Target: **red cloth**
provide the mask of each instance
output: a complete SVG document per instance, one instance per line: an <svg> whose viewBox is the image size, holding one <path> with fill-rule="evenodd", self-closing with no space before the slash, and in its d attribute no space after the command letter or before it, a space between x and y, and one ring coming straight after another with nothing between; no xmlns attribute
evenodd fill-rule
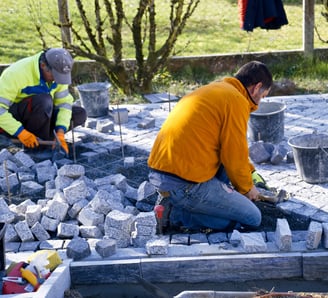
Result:
<svg viewBox="0 0 328 298"><path fill-rule="evenodd" d="M242 29L244 25L244 22L247 8L248 0L238 0L239 17L240 28Z"/></svg>

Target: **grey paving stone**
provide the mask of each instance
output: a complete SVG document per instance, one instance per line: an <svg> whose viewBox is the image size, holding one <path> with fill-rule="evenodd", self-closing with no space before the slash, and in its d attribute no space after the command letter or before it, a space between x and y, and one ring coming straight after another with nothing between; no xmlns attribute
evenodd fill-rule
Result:
<svg viewBox="0 0 328 298"><path fill-rule="evenodd" d="M275 234L275 242L278 247L281 251L289 251L291 250L292 240L292 234L288 223L286 219L279 219L278 217L277 222L277 224Z"/></svg>
<svg viewBox="0 0 328 298"><path fill-rule="evenodd" d="M84 166L76 164L72 165L65 165L61 167L58 171L58 175L63 176L70 177L68 178L76 179L80 177L85 175L85 170Z"/></svg>
<svg viewBox="0 0 328 298"><path fill-rule="evenodd" d="M239 245L241 242L241 234L238 230L234 230L231 234L229 239L229 243L233 246L235 247Z"/></svg>
<svg viewBox="0 0 328 298"><path fill-rule="evenodd" d="M155 239L149 240L146 244L146 250L148 255L166 255L168 254L168 250L169 242L167 238L162 238L160 239Z"/></svg>
<svg viewBox="0 0 328 298"><path fill-rule="evenodd" d="M41 219L41 208L43 208L39 205L29 205L26 210L25 217L27 223L29 227L31 227Z"/></svg>
<svg viewBox="0 0 328 298"><path fill-rule="evenodd" d="M147 117L142 120L142 121L138 123L138 128L147 129L155 127L155 119L153 118Z"/></svg>
<svg viewBox="0 0 328 298"><path fill-rule="evenodd" d="M39 247L40 242L38 241L31 241L29 242L22 242L22 243L19 248L20 253L21 252L28 251L37 251Z"/></svg>
<svg viewBox="0 0 328 298"><path fill-rule="evenodd" d="M57 227L59 223L59 221L58 219L54 219L49 217L45 215L43 215L41 219L41 223L45 230L53 232L56 231Z"/></svg>
<svg viewBox="0 0 328 298"><path fill-rule="evenodd" d="M215 244L223 242L227 242L228 241L228 237L226 233L222 233L220 232L218 233L212 233L207 236L209 237L207 237L210 244Z"/></svg>
<svg viewBox="0 0 328 298"><path fill-rule="evenodd" d="M54 219L58 219L56 220L62 221L65 219L69 206L67 203L55 200L53 200L48 204L48 208L45 214L48 217Z"/></svg>
<svg viewBox="0 0 328 298"><path fill-rule="evenodd" d="M206 234L202 233L193 233L189 235L189 241L190 245L202 243L209 243L209 239L208 241Z"/></svg>
<svg viewBox="0 0 328 298"><path fill-rule="evenodd" d="M10 173L7 177L0 179L0 188L1 188L3 193L8 194L9 192L12 194L18 194L20 188L20 184L16 173L12 173L11 175Z"/></svg>
<svg viewBox="0 0 328 298"><path fill-rule="evenodd" d="M132 225L135 219L133 215L122 212L117 210L113 210L107 214L105 221L105 231L107 227L107 229L114 228L118 229L124 232L130 233L131 231Z"/></svg>
<svg viewBox="0 0 328 298"><path fill-rule="evenodd" d="M34 241L34 237L26 221L20 221L14 225L14 227L18 235L22 242L29 242Z"/></svg>
<svg viewBox="0 0 328 298"><path fill-rule="evenodd" d="M317 249L322 239L322 232L323 228L322 227L322 223L312 221L309 226L308 231L308 233L306 241L307 247L309 249Z"/></svg>
<svg viewBox="0 0 328 298"><path fill-rule="evenodd" d="M176 244L189 245L189 234L173 234L171 237L170 245L171 244Z"/></svg>
<svg viewBox="0 0 328 298"><path fill-rule="evenodd" d="M0 218L1 222L5 222L8 223L13 222L15 218L15 214L11 211L7 203L4 198L5 197L0 197Z"/></svg>
<svg viewBox="0 0 328 298"><path fill-rule="evenodd" d="M20 188L20 193L23 195L29 195L29 197L40 196L40 198L43 194L44 190L44 186L34 181L24 181L26 182L22 182Z"/></svg>
<svg viewBox="0 0 328 298"><path fill-rule="evenodd" d="M81 224L88 226L96 226L103 223L105 218L103 214L100 214L95 212L90 208L87 206L83 208L82 208L77 217L77 218Z"/></svg>
<svg viewBox="0 0 328 298"><path fill-rule="evenodd" d="M84 258L90 255L91 252L89 244L87 241L81 238L77 237L77 238L72 239L69 243L66 248L66 251L67 257L71 258L74 260L79 260Z"/></svg>
<svg viewBox="0 0 328 298"><path fill-rule="evenodd" d="M323 247L327 249L328 247L328 223L324 223L322 224L323 232Z"/></svg>
<svg viewBox="0 0 328 298"><path fill-rule="evenodd" d="M15 229L13 224L8 224L6 225L5 238L5 242L18 242L20 239Z"/></svg>
<svg viewBox="0 0 328 298"><path fill-rule="evenodd" d="M68 211L68 215L73 219L76 218L79 213L82 209L83 208L87 206L89 202L87 199L83 199L73 204Z"/></svg>
<svg viewBox="0 0 328 298"><path fill-rule="evenodd" d="M39 247L40 245L40 249L51 250L58 250L64 248L65 240L52 239L48 239L50 240L41 241ZM67 246L69 242L70 241L67 241Z"/></svg>
<svg viewBox="0 0 328 298"><path fill-rule="evenodd" d="M15 253L19 252L19 249L22 244L21 242L6 242L5 247L6 254L7 253L11 252Z"/></svg>
<svg viewBox="0 0 328 298"><path fill-rule="evenodd" d="M57 229L57 237L66 239L69 238L77 237L79 234L79 228L78 224L74 224L68 223L60 222Z"/></svg>
<svg viewBox="0 0 328 298"><path fill-rule="evenodd" d="M100 229L96 226L80 226L79 230L80 232L81 237L86 239L91 238L101 239L103 236L103 235Z"/></svg>
<svg viewBox="0 0 328 298"><path fill-rule="evenodd" d="M50 239L50 235L49 234L39 222L38 221L31 227L31 231L37 240L42 241Z"/></svg>
<svg viewBox="0 0 328 298"><path fill-rule="evenodd" d="M105 240L101 240L96 242L95 250L97 251L100 256L104 257L108 257L115 254L116 252L116 241L114 240L109 239Z"/></svg>
<svg viewBox="0 0 328 298"><path fill-rule="evenodd" d="M263 238L263 237L262 233L254 232L250 233L242 233L240 234L241 238L241 245L243 248L247 253L260 252L266 252L267 250L267 246Z"/></svg>

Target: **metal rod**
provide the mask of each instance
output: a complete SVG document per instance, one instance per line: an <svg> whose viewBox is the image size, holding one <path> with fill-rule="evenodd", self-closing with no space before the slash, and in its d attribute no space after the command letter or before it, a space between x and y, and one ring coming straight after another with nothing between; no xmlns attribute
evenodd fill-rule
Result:
<svg viewBox="0 0 328 298"><path fill-rule="evenodd" d="M72 132L72 143L73 149L72 147L73 153L73 162L76 163L76 153L75 146L74 131L74 124L73 120L71 120Z"/></svg>
<svg viewBox="0 0 328 298"><path fill-rule="evenodd" d="M11 196L10 187L8 175L7 162L7 160L4 160L4 164L3 162L4 167L6 182L8 193L8 200L10 206L11 203Z"/></svg>
<svg viewBox="0 0 328 298"><path fill-rule="evenodd" d="M124 154L124 148L123 139L121 125L120 112L119 108L119 104L117 102L117 108L119 127L120 136L121 146L122 156L123 162L125 157Z"/></svg>

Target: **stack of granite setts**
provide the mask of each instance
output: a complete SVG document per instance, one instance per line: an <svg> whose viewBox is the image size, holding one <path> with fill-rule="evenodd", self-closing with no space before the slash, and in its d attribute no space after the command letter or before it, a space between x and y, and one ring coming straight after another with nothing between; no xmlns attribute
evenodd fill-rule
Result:
<svg viewBox="0 0 328 298"><path fill-rule="evenodd" d="M3 148L0 152L0 161L2 165L0 173L0 187L3 194L0 198L0 222L6 222L5 242L39 243L38 249L42 248L42 243L50 239L70 239L73 246L76 241L83 241L83 239L101 239L95 250L108 256L108 251L104 247L107 241L112 253L116 252L114 247L122 248L130 246L137 247L145 247L148 240L156 237L156 220L153 209L157 196L156 190L149 182L145 181L136 188L129 185L125 176L121 174L112 174L99 178L91 179L86 176L84 166L63 161L53 162L49 159L37 163L27 154L23 151L12 153ZM72 250L68 245L68 253ZM77 258L84 256L83 252Z"/></svg>

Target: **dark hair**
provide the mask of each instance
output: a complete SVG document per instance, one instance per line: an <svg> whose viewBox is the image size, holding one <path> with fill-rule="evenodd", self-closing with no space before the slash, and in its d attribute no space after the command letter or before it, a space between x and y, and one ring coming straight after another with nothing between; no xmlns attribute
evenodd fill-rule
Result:
<svg viewBox="0 0 328 298"><path fill-rule="evenodd" d="M271 87L273 81L271 72L270 72L265 64L261 62L257 61L252 61L245 64L239 69L235 75L235 79L236 78L246 87L248 87L256 84L260 82L263 84L262 88L267 89Z"/></svg>

